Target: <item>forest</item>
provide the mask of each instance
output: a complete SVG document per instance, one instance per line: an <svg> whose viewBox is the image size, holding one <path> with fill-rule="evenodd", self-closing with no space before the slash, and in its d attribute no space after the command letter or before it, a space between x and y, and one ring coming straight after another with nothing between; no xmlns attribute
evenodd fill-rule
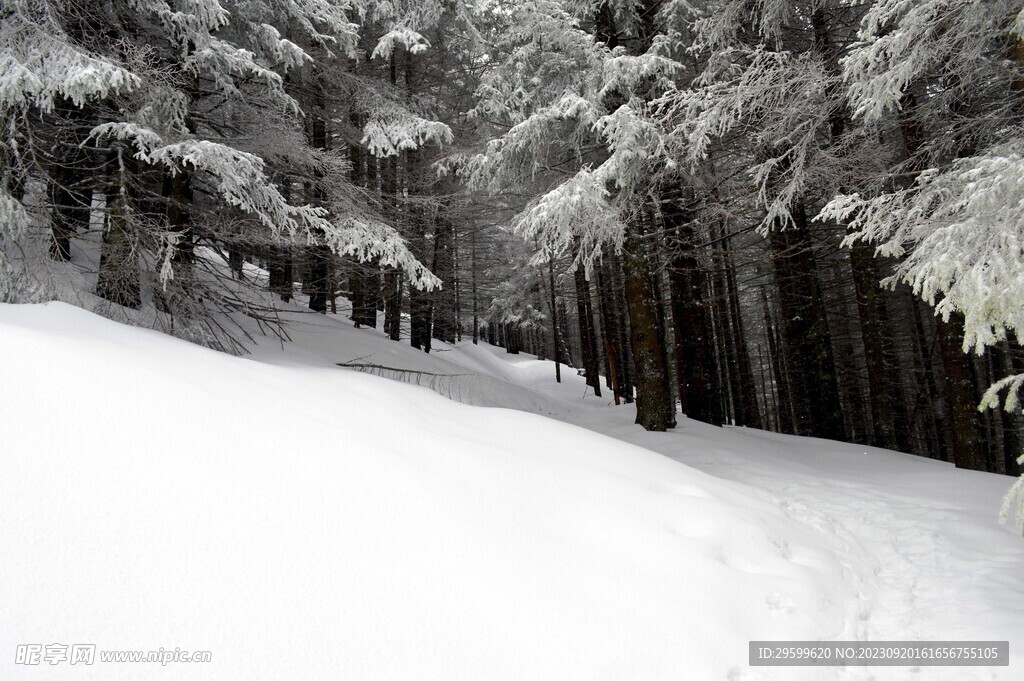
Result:
<svg viewBox="0 0 1024 681"><path fill-rule="evenodd" d="M71 299L89 310L237 354L246 352L251 334L231 320L251 317L263 332L288 337L275 306L300 298L312 313L348 314L358 327L382 327L391 339L430 353L432 341L480 340L553 360L558 371L583 374L594 393L636 408L636 424L654 432L672 429L680 412L699 421L868 444L948 461L964 468L1019 476L1023 428L1015 395L1024 374L1024 352L1018 338L1024 295L1021 226L1024 222L1024 5L1018 0L246 0L3 0L0 23L0 301Z"/></svg>

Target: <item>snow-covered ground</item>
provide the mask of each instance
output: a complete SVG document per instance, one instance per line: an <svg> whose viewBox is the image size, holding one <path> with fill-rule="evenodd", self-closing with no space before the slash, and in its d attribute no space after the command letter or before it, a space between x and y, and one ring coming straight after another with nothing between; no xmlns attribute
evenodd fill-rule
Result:
<svg viewBox="0 0 1024 681"><path fill-rule="evenodd" d="M556 385L552 364L484 345L440 345L429 356L337 317L290 313L291 345L264 337L250 358L229 357L160 334L116 324L65 304L0 307L0 679L251 679L395 681L871 679L1024 679L1024 541L994 520L1009 478L960 470L935 461L856 446L682 421L674 433L649 434L632 425L632 408L594 397L571 370ZM1010 667L748 667L748 641L761 639L866 640L1010 640ZM18 645L95 644L99 651L175 649L212 652L210 663L17 664ZM425 389L335 366L350 360L458 376L436 384L462 404Z"/></svg>

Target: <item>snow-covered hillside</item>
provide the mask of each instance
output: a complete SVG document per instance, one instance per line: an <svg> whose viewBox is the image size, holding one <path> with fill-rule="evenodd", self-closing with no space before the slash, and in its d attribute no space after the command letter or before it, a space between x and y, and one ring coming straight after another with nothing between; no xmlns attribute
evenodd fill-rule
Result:
<svg viewBox="0 0 1024 681"><path fill-rule="evenodd" d="M120 325L65 304L0 307L0 679L337 679L410 681L864 679L1020 679L1024 669L1024 542L994 520L1009 478L959 470L931 460L843 444L683 422L670 434L647 433L632 425L632 408L592 397L571 370L555 385L552 363L482 345L443 346L427 356L334 316L294 315L285 348L266 337L250 358L233 358L155 333ZM748 641L757 639L1010 640L1011 667L752 668L747 665ZM172 649L212 651L210 663L15 664L19 644L95 644L100 651ZM459 376L456 403L429 390L335 366L353 361Z"/></svg>

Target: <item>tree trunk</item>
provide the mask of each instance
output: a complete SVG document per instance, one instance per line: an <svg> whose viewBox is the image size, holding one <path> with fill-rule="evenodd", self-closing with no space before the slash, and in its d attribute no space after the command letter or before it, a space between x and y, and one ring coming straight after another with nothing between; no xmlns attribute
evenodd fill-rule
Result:
<svg viewBox="0 0 1024 681"><path fill-rule="evenodd" d="M624 281L624 266L623 257L615 256L610 264L610 270L611 291L614 296L612 300L613 304L611 308L617 333L616 346L616 355L620 393L626 404L632 404L634 400L634 370L633 358L630 351L630 334L628 308L626 288Z"/></svg>
<svg viewBox="0 0 1024 681"><path fill-rule="evenodd" d="M443 282L442 288L433 292L430 296L433 310L433 336L448 343L454 343L456 339L457 316L454 280L455 280L455 227L451 219L447 206L442 206L435 222L433 259L431 269Z"/></svg>
<svg viewBox="0 0 1024 681"><path fill-rule="evenodd" d="M604 350L606 354L606 364L608 368L608 386L612 391L615 405L620 405L622 393L618 369L621 365L616 346L618 335L617 319L612 309L611 299L617 298L617 292L610 291L608 287L610 278L605 275L606 264L602 262L597 268L598 282L597 292L599 300L599 309L602 329L604 334Z"/></svg>
<svg viewBox="0 0 1024 681"><path fill-rule="evenodd" d="M308 249L309 269L308 285L309 289L309 308L314 312L326 314L328 299L328 263L329 251L325 252L325 247L315 246Z"/></svg>
<svg viewBox="0 0 1024 681"><path fill-rule="evenodd" d="M776 406L778 432L795 434L795 424L789 378L783 350L784 344L777 324L772 320L772 310L767 296L767 292L762 286L762 301L764 309L766 335L770 354L772 359L772 372L775 376L777 399Z"/></svg>
<svg viewBox="0 0 1024 681"><path fill-rule="evenodd" d="M785 229L774 228L769 237L779 293L779 302L789 370L791 395L795 409L797 434L841 440L845 436L834 359L817 266L803 206L798 205L793 208L794 225Z"/></svg>
<svg viewBox="0 0 1024 681"><path fill-rule="evenodd" d="M119 148L111 153L107 194L107 214L99 265L96 291L97 295L116 304L137 309L141 306L140 275L135 244L135 234L128 221L130 207L130 174L136 163L131 153Z"/></svg>
<svg viewBox="0 0 1024 681"><path fill-rule="evenodd" d="M974 470L986 470L980 447L977 419L977 402L967 357L962 350L963 337L962 333L963 319L958 315L952 315L949 322L937 320L938 339L944 374L943 385L950 426L950 441L953 459L956 467Z"/></svg>
<svg viewBox="0 0 1024 681"><path fill-rule="evenodd" d="M472 341L474 345L478 344L480 333L479 318L479 303L477 281L477 258L476 229L474 228L471 233L471 252L470 256L471 260L470 266L472 309Z"/></svg>
<svg viewBox="0 0 1024 681"><path fill-rule="evenodd" d="M735 391L737 406L737 416L741 425L759 427L761 423L753 374L746 342L746 334L743 323L739 292L735 270L729 250L729 239L725 238L722 243L723 269L725 280L725 291L727 295L729 314L734 341L733 350L735 354Z"/></svg>
<svg viewBox="0 0 1024 681"><path fill-rule="evenodd" d="M55 259L68 261L71 257L71 235L89 228L91 208L91 170L89 166L90 156L85 144L94 115L91 110L77 106L70 100L62 97L57 99L55 107L57 134L49 157L47 191L50 210L50 226L52 238L49 254Z"/></svg>
<svg viewBox="0 0 1024 681"><path fill-rule="evenodd" d="M857 242L851 250L851 264L857 299L861 333L865 350L872 428L871 444L888 449L900 449L900 444L897 439L891 394L892 386L888 385L889 376L886 367L884 343L882 335L881 292L874 266L873 256L866 245Z"/></svg>
<svg viewBox="0 0 1024 681"><path fill-rule="evenodd" d="M270 291L279 296L283 302L289 302L292 297L292 288L293 280L291 251L286 247L272 246L269 258L269 285Z"/></svg>
<svg viewBox="0 0 1024 681"><path fill-rule="evenodd" d="M724 422L719 400L720 390L713 352L714 342L710 307L706 298L706 275L693 248L696 241L692 223L688 221L679 198L665 202L662 209L666 225L670 253L669 272L670 297L673 323L676 369L681 409L688 417L718 426Z"/></svg>
<svg viewBox="0 0 1024 681"><path fill-rule="evenodd" d="M548 258L549 292L549 306L551 315L553 350L553 357L555 364L555 370L556 382L561 383L561 371L562 353L560 333L558 321L559 319L556 297L553 256Z"/></svg>
<svg viewBox="0 0 1024 681"><path fill-rule="evenodd" d="M665 360L664 345L658 311L660 297L654 289L643 219L639 218L638 224L627 227L623 249L625 294L629 319L632 354L636 370L636 423L651 431L665 431L675 425L674 406L668 386L668 368Z"/></svg>
<svg viewBox="0 0 1024 681"><path fill-rule="evenodd" d="M590 291L590 285L587 280L584 268L581 264L574 269L574 279L576 295L577 315L580 337L580 352L586 380L586 384L593 388L597 397L601 396L600 380L597 357L597 345L593 320L593 314Z"/></svg>
<svg viewBox="0 0 1024 681"><path fill-rule="evenodd" d="M909 304L915 351L914 355L917 365L917 400L909 420L911 427L920 422L929 457L950 461L954 460L949 450L948 439L943 436L946 421L939 400L940 391L937 379L934 359L935 347L938 343L937 337L930 341L925 328L924 317L931 318L930 312L922 301L908 292L904 295Z"/></svg>

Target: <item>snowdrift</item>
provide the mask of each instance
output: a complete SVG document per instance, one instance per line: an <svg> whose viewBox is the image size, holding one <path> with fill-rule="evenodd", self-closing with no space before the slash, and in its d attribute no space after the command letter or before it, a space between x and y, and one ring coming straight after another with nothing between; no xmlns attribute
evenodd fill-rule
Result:
<svg viewBox="0 0 1024 681"><path fill-rule="evenodd" d="M7 679L322 679L467 681L872 678L862 669L748 668L747 641L754 639L838 639L868 636L857 602L864 584L845 557L798 508L769 492L713 476L643 448L523 411L465 406L420 388L331 367L273 365L219 354L154 332L123 326L64 304L0 306L0 677ZM200 663L15 664L17 645L95 644L99 651L174 649L211 652L211 661ZM993 669L932 669L913 678L992 678ZM908 678L906 669L874 668L877 678ZM465 363L500 361L481 347Z"/></svg>

